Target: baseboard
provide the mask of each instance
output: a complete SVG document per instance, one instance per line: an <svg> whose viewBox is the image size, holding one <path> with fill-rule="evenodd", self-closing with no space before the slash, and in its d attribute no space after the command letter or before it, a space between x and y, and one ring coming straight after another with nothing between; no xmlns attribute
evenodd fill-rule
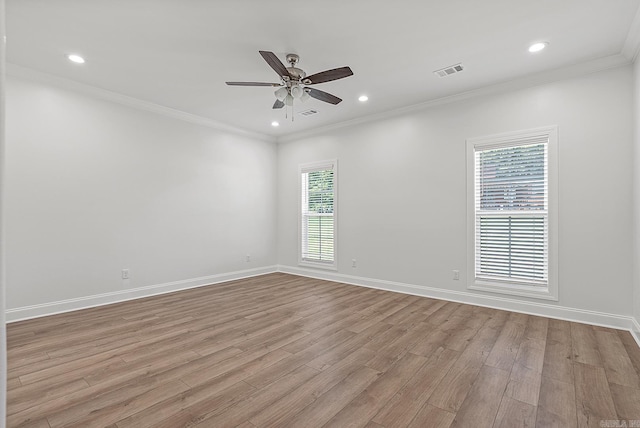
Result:
<svg viewBox="0 0 640 428"><path fill-rule="evenodd" d="M636 318L632 318L632 326L630 330L631 333L638 345L639 347L640 345L640 323Z"/></svg>
<svg viewBox="0 0 640 428"><path fill-rule="evenodd" d="M107 293L47 303L10 309L6 309L6 322L9 323L34 318L121 302L146 297L188 289L211 285L229 281L257 276L278 271L276 266L267 266L265 267L257 268L225 273L171 282Z"/></svg>
<svg viewBox="0 0 640 428"><path fill-rule="evenodd" d="M531 302L502 297L482 295L468 292L464 292L419 285L410 284L342 274L336 272L315 270L297 267L278 265L278 271L280 272L378 289L474 305L558 319L631 331L640 347L640 325L631 317L593 311L578 309L543 303ZM636 332L632 331L635 323Z"/></svg>
<svg viewBox="0 0 640 428"><path fill-rule="evenodd" d="M298 267L280 265L263 267L171 282L102 294L10 309L6 309L6 322L8 323L110 304L183 290L205 286L277 272L287 273L307 277L426 297L541 316L619 329L629 330L640 347L640 323L635 318L612 314L553 305L451 290L343 274L332 271L322 271Z"/></svg>

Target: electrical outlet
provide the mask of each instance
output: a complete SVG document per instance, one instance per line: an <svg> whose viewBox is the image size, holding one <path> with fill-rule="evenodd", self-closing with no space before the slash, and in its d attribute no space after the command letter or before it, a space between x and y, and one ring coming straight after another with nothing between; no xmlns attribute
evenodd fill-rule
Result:
<svg viewBox="0 0 640 428"><path fill-rule="evenodd" d="M357 267L357 263L356 259L352 259L352 268L356 268Z"/></svg>
<svg viewBox="0 0 640 428"><path fill-rule="evenodd" d="M250 262L251 260L251 255L249 254L247 254L245 258L246 263L247 262Z"/></svg>
<svg viewBox="0 0 640 428"><path fill-rule="evenodd" d="M459 270L453 270L453 280L459 280L460 278L460 274Z"/></svg>
<svg viewBox="0 0 640 428"><path fill-rule="evenodd" d="M129 269L123 269L121 273L122 280L123 279L129 279L130 275Z"/></svg>

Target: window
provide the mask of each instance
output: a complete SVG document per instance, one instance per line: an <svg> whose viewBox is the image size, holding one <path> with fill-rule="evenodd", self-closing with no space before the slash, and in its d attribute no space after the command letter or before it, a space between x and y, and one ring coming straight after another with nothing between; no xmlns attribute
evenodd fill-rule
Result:
<svg viewBox="0 0 640 428"><path fill-rule="evenodd" d="M318 163L302 165L300 169L301 188L300 233L300 264L317 267L336 269L336 180L337 176L336 165L337 161L333 160Z"/></svg>
<svg viewBox="0 0 640 428"><path fill-rule="evenodd" d="M556 175L557 127L539 129L473 139L467 141L469 177L468 184L469 239L469 276L472 281L468 288L557 300L557 276L555 259L557 255L556 235L557 219L557 180Z"/></svg>

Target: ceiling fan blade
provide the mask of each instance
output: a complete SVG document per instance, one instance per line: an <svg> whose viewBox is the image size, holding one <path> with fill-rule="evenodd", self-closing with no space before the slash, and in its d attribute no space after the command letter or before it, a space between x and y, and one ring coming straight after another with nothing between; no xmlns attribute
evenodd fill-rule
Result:
<svg viewBox="0 0 640 428"><path fill-rule="evenodd" d="M259 86L278 87L282 85L279 83L254 82L253 82L224 82L228 85L233 86Z"/></svg>
<svg viewBox="0 0 640 428"><path fill-rule="evenodd" d="M267 51L258 51L263 58L269 65L279 76L284 77L291 77L285 66L278 58L273 52Z"/></svg>
<svg viewBox="0 0 640 428"><path fill-rule="evenodd" d="M306 90L310 96L321 101L336 105L343 100L329 93L312 88L305 88L305 92Z"/></svg>
<svg viewBox="0 0 640 428"><path fill-rule="evenodd" d="M284 102L280 101L281 100L276 100L272 108L275 109L279 109L284 107L285 106Z"/></svg>
<svg viewBox="0 0 640 428"><path fill-rule="evenodd" d="M348 66L334 69L328 70L314 74L303 79L304 84L317 84L340 79L348 77L354 74Z"/></svg>

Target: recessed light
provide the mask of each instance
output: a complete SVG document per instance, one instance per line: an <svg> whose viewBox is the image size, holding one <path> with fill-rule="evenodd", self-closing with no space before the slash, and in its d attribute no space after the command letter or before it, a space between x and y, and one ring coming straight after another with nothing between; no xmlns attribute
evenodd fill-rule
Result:
<svg viewBox="0 0 640 428"><path fill-rule="evenodd" d="M69 59L69 60L75 63L81 64L85 63L85 59L82 57L78 55L74 54L71 54L66 57Z"/></svg>
<svg viewBox="0 0 640 428"><path fill-rule="evenodd" d="M357 99L361 102L365 102L368 101L368 96L364 95L362 95Z"/></svg>
<svg viewBox="0 0 640 428"><path fill-rule="evenodd" d="M546 48L546 46L549 44L546 42L539 42L531 45L528 50L530 51L528 52L535 53L541 51Z"/></svg>
<svg viewBox="0 0 640 428"><path fill-rule="evenodd" d="M277 127L279 126L279 122L275 121L274 120L271 124L272 127Z"/></svg>

